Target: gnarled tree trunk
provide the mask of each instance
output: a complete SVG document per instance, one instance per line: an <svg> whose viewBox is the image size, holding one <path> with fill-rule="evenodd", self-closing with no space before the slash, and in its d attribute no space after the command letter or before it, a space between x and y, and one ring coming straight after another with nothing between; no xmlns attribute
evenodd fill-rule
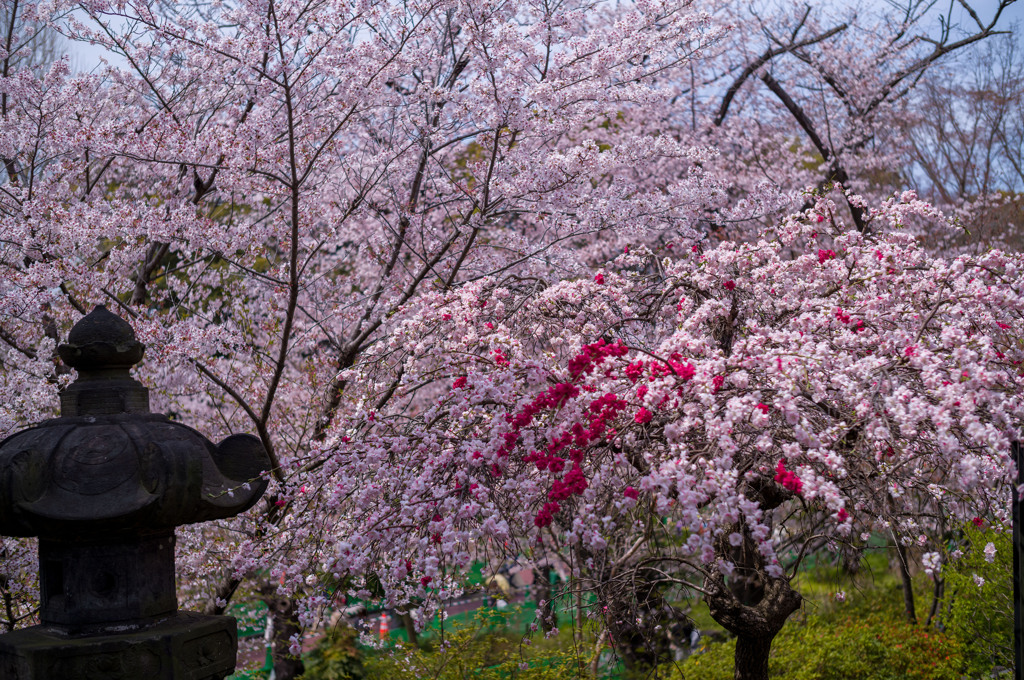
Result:
<svg viewBox="0 0 1024 680"><path fill-rule="evenodd" d="M739 546L733 546L723 535L716 544L716 553L732 562L735 567L728 584L721 573L713 572L705 578L705 599L714 620L737 637L734 680L769 680L768 663L771 643L790 615L800 607L803 598L791 587L788 577L771 578L767 572L763 556L750 535L744 522L734 525L733 530L744 537ZM763 509L770 510L778 506L785 500L787 492L776 484L760 482L748 486L747 495L757 499Z"/></svg>
<svg viewBox="0 0 1024 680"><path fill-rule="evenodd" d="M798 609L802 601L800 594L791 588L788 579L784 577L775 579L764 577L763 593L759 601L754 604L742 604L720 573L705 579L706 599L712 618L737 637L735 656L735 680L768 680L768 662L771 642L782 628L789 615Z"/></svg>

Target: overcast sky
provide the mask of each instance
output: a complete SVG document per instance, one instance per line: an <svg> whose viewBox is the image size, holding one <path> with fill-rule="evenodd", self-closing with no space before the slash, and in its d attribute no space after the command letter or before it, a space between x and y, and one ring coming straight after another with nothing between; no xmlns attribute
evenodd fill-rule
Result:
<svg viewBox="0 0 1024 680"><path fill-rule="evenodd" d="M105 51L101 47L84 43L71 43L67 45L75 70L82 71L89 71L97 67L103 57L116 64L124 64L120 58ZM1013 23L1017 31L1024 30L1024 0L1019 0L1005 10L1001 21L1008 30ZM988 18L996 4L996 0L974 0L972 4L984 19ZM953 16L955 21L970 28L974 23L958 3L954 0ZM883 8L887 5L898 4L900 0L866 0L861 6ZM846 7L851 3L840 0L826 0L826 4L832 4L839 8ZM948 10L949 6L948 0L938 0L936 9ZM777 4L778 0L765 0L764 4ZM939 11L932 11L937 25Z"/></svg>

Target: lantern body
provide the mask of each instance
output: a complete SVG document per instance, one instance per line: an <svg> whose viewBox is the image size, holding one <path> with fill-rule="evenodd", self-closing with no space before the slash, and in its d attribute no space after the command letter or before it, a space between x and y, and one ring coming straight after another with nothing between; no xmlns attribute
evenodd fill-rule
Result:
<svg viewBox="0 0 1024 680"><path fill-rule="evenodd" d="M219 680L234 671L237 646L236 621L231 617L179 612L175 588L174 552L175 526L233 516L255 505L266 489L270 461L259 439L248 435L231 435L217 446L192 429L149 411L148 390L129 375L130 368L142 358L144 349L127 322L99 306L76 325L59 352L64 362L78 370L80 377L61 394L62 416L17 433L0 443L0 535L39 537L40 625L0 636L0 677L12 680L144 679L151 680Z"/></svg>

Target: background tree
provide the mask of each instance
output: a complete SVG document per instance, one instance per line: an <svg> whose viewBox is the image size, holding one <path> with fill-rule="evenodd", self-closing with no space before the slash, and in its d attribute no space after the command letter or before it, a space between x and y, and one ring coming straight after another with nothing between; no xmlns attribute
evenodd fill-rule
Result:
<svg viewBox="0 0 1024 680"><path fill-rule="evenodd" d="M714 17L734 26L710 58L693 63L688 86L675 102L674 122L681 128L706 132L721 153L718 170L736 178L733 183L737 198L767 179L780 188L796 191L838 183L877 201L893 191L917 187L900 176L909 139L900 133L908 116L929 115L928 103L914 96L923 80L935 83L954 68L953 58L1005 33L1003 15L1012 2L1002 1L985 5L951 1L941 12L933 1L906 0L873 8L837 6L825 3L784 3L778 4L714 3ZM864 228L862 209L855 204L845 205L857 228ZM711 220L712 227L734 236L741 235L728 222ZM971 75L957 78L961 87L974 88Z"/></svg>
<svg viewBox="0 0 1024 680"><path fill-rule="evenodd" d="M936 70L923 79L914 97L914 115L908 117L904 133L908 143L907 171L925 194L936 203L957 209L970 232L960 238L957 245L972 247L976 252L996 243L1019 251L1022 219L1021 192L1024 188L1024 159L1020 140L1024 139L1024 100L1024 64L1017 34L1007 34L981 44L947 67Z"/></svg>

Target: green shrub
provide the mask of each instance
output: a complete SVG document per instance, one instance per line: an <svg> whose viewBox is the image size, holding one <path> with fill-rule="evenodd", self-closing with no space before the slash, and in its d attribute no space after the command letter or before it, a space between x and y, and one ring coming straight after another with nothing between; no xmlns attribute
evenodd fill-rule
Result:
<svg viewBox="0 0 1024 680"><path fill-rule="evenodd" d="M964 531L968 547L963 557L946 565L942 573L946 580L945 603L950 608L946 628L960 643L963 649L968 673L971 677L988 677L994 666L1013 667L1013 644L1012 537L1009 531L999 532L984 530L969 525ZM983 549L988 542L995 544L996 552L993 562L986 561ZM985 581L979 588L975 580L976 575Z"/></svg>
<svg viewBox="0 0 1024 680"><path fill-rule="evenodd" d="M703 643L699 653L691 656L680 664L669 664L659 667L659 678L698 678L702 680L733 680L734 670L735 638L722 643Z"/></svg>
<svg viewBox="0 0 1024 680"><path fill-rule="evenodd" d="M959 680L961 657L957 642L949 636L915 627L885 616L871 615L861 618L830 622L814 619L803 625L791 621L773 642L769 665L770 676L775 680ZM704 680L732 680L735 639L725 643L709 645L704 653L692 656L681 665L683 677Z"/></svg>
<svg viewBox="0 0 1024 680"><path fill-rule="evenodd" d="M794 670L788 675L794 680L832 679L837 680L901 680L906 679L929 680L958 680L961 655L956 642L948 636L884 617L870 617L863 619L851 619L837 625L816 624L792 629L793 635L782 637L777 649L777 665Z"/></svg>
<svg viewBox="0 0 1024 680"><path fill-rule="evenodd" d="M305 673L301 676L301 680L363 680L367 677L364 671L359 650L356 646L357 632L348 626L334 628L304 659Z"/></svg>

